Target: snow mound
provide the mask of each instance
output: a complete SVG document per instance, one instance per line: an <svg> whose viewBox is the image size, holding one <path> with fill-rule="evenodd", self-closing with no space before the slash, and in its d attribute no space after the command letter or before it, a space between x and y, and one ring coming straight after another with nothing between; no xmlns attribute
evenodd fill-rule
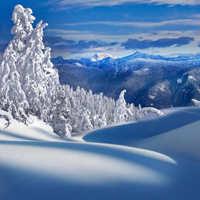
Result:
<svg viewBox="0 0 200 200"><path fill-rule="evenodd" d="M199 129L200 125L200 121L198 121L188 125L160 134L143 140L134 145L135 146L144 149L146 149L162 153L166 155L179 157L196 162L200 163L200 144L199 146L200 136Z"/></svg>
<svg viewBox="0 0 200 200"><path fill-rule="evenodd" d="M166 116L159 118L149 118L143 119L138 122L104 128L90 133L83 137L83 139L92 140L95 142L87 142L74 139L73 142L65 138L60 138L53 133L51 127L33 117L34 123L28 126L13 120L9 127L0 131L0 182L1 186L0 195L0 199L5 199L9 200L18 199L27 199L32 200L39 199L49 199L53 200L66 198L76 200L102 200L100 199L108 200L112 199L119 200L144 200L148 199L161 200L178 200L176 199L187 200L192 199L196 200L200 198L200 192L199 188L200 180L200 165L196 162L188 161L180 154L172 155L173 151L169 153L170 146L169 142L175 145L175 141L179 140L178 144L174 150L178 152L181 149L188 149L188 155L195 152L191 150L196 145L196 155L199 150L197 143L193 143L194 140L187 141L186 138L194 135L199 125L200 109L187 108L176 111L169 109L165 111ZM151 146L156 147L158 151L141 149ZM193 128L193 133L189 134L187 133ZM106 141L110 136L113 141ZM193 161L197 161L197 157L193 157ZM185 139L181 142L182 137ZM161 150L166 152L160 153ZM118 142L119 145L114 145ZM166 147L168 143L169 148Z"/></svg>
<svg viewBox="0 0 200 200"><path fill-rule="evenodd" d="M5 125L6 121L4 118L0 118L0 125L2 125L0 131L0 142L5 141L62 141L60 137L54 133L52 127L49 125L37 119L36 117L32 116L30 118L33 123L26 125L12 118L11 114L7 112L0 110L0 115L5 115L9 117L10 121L9 127L5 128Z"/></svg>
<svg viewBox="0 0 200 200"><path fill-rule="evenodd" d="M198 128L200 124L200 108L195 108L186 108L166 110L162 111L167 115L160 118L154 118L146 120L141 120L137 122L119 125L119 126L104 128L106 129L97 130L91 133L84 136L83 139L89 142L100 142L105 143L122 145L142 148L152 150L158 152L163 153L170 156L178 156L182 158L188 159L200 163L200 148L197 143L200 139L200 135L198 131Z"/></svg>

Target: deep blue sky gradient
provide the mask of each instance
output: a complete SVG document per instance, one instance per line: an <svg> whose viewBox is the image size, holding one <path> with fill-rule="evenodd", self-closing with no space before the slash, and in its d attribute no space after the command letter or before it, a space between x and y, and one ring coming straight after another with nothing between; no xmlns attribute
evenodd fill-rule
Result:
<svg viewBox="0 0 200 200"><path fill-rule="evenodd" d="M138 50L148 53L152 53L164 55L179 53L200 53L200 4L184 5L174 3L174 5L164 4L148 3L144 4L137 0L129 1L129 3L111 6L102 3L100 6L96 6L91 0L86 0L79 4L80 0L69 1L65 0L19 0L5 1L1 0L0 13L1 13L0 24L1 29L0 36L0 53L4 50L6 45L13 37L10 33L13 23L11 20L13 8L17 4L21 4L22 6L31 8L36 19L33 27L41 20L50 25L45 28L44 37L45 45L52 47L52 57L61 55L66 58L72 58L89 57L98 52L107 53L122 56L131 54ZM60 6L59 3L61 1L65 2L66 6ZM86 5L87 1L92 3ZM76 5L72 2L78 2ZM181 0L176 1L181 3ZM192 3L192 0L187 1ZM162 2L166 0L160 0Z"/></svg>

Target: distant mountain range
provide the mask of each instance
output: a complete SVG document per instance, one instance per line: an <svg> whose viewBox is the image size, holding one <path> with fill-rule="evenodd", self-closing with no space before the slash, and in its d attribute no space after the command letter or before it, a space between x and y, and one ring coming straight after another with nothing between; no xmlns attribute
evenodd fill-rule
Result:
<svg viewBox="0 0 200 200"><path fill-rule="evenodd" d="M200 54L194 55L175 55L171 57L165 57L158 55L154 55L144 54L140 52L135 52L134 54L121 58L111 55L95 54L91 59L85 58L78 60L66 60L61 57L53 58L54 67L57 68L60 76L60 82L63 84L68 84L74 87L80 86L87 90L91 89L95 93L102 92L109 97L117 99L121 90L126 89L127 91L125 98L130 103L140 104L143 106L153 106L159 108L164 108L174 106L184 106L192 104L191 101L192 98L200 99Z"/></svg>
<svg viewBox="0 0 200 200"><path fill-rule="evenodd" d="M122 58L118 56L114 56L109 54L107 54L98 53L96 54L93 56L92 55L91 61L95 62L96 61L102 60L106 58L111 58L115 59Z"/></svg>

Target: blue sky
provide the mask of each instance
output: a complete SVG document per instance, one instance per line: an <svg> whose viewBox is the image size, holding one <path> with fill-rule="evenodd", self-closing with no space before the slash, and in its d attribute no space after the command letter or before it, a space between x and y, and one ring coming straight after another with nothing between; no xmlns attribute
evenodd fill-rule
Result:
<svg viewBox="0 0 200 200"><path fill-rule="evenodd" d="M200 53L200 1L196 0L45 0L19 0L5 1L1 0L0 13L1 13L0 24L0 53L4 50L7 43L14 37L10 33L13 23L11 20L13 8L17 4L21 4L22 6L31 8L36 19L34 25L41 20L42 20L50 25L44 29L44 39L45 45L52 47L52 57L61 56L68 58L90 57L96 53L107 53L120 56L124 56L132 54L137 51L153 54L165 55L183 53Z"/></svg>

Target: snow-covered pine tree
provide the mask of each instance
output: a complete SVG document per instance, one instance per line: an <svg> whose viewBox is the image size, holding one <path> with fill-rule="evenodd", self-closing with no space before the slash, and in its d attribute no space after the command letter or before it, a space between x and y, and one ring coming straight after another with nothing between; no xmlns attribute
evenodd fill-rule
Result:
<svg viewBox="0 0 200 200"><path fill-rule="evenodd" d="M103 96L103 102L101 102L101 104L103 108L100 117L103 121L105 121L107 125L112 124L114 121L114 110L116 106L116 103L114 99L106 97L107 96Z"/></svg>
<svg viewBox="0 0 200 200"><path fill-rule="evenodd" d="M75 132L79 132L83 131L90 130L93 128L99 128L104 126L108 124L112 124L113 122L113 115L115 106L115 102L114 100L103 95L103 93L99 94L92 94L92 91L86 92L83 88L77 87L76 91L75 89L74 91L70 86L66 85L61 86L65 89L66 98L68 103L68 120L67 122L72 125L72 131Z"/></svg>
<svg viewBox="0 0 200 200"><path fill-rule="evenodd" d="M14 9L12 19L15 24L10 33L15 34L14 39L10 42L3 55L2 60L0 66L0 105L1 109L11 112L14 118L20 121L26 122L28 118L27 116L28 108L28 103L24 92L21 86L19 73L17 64L20 57L21 57L22 53L26 47L26 42L28 35L32 32L32 27L31 23L33 23L34 17L30 14L32 14L32 10L28 8L24 9L21 5L17 5Z"/></svg>
<svg viewBox="0 0 200 200"><path fill-rule="evenodd" d="M56 94L56 88L59 83L59 79L57 71L53 69L53 65L50 60L50 48L45 48L43 42L43 29L48 24L42 24L42 21L38 23L35 29L33 29L32 24L35 18L32 14L32 10L28 8L24 8L20 5L16 5L13 12L12 19L15 24L10 33L15 34L14 39L10 42L2 57L0 72L0 97L1 101L0 105L2 109L12 112L13 117L21 121L26 121L28 112L32 111L36 115L45 121L49 121L50 112L51 112L52 99L51 97Z"/></svg>
<svg viewBox="0 0 200 200"><path fill-rule="evenodd" d="M91 115L90 110L87 109L83 107L82 110L80 117L81 116L80 118L82 126L81 129L83 131L91 130L93 129L93 125L92 125L90 117Z"/></svg>
<svg viewBox="0 0 200 200"><path fill-rule="evenodd" d="M51 115L50 121L54 124L69 123L70 118L69 117L69 99L67 98L67 94L64 88L64 86L60 85L58 85L56 91L56 95L53 95L52 98Z"/></svg>
<svg viewBox="0 0 200 200"><path fill-rule="evenodd" d="M1 63L1 70L0 68L1 75L0 88L1 108L9 111L13 113L13 117L22 121L27 118L26 114L30 111L45 121L49 121L50 112L51 112L52 99L51 97L56 94L56 88L59 83L59 79L57 71L53 69L53 65L50 60L50 48L45 48L43 42L43 29L48 24L42 24L42 21L38 23L35 29L33 29L32 24L35 18L32 14L32 10L28 8L24 8L20 5L16 5L14 9L12 19L15 24L11 31L12 34L16 34L13 40L9 44L3 55Z"/></svg>
<svg viewBox="0 0 200 200"><path fill-rule="evenodd" d="M95 129L103 127L107 125L106 123L106 119L105 114L104 114L101 119L98 114L94 116L93 119L93 126Z"/></svg>
<svg viewBox="0 0 200 200"><path fill-rule="evenodd" d="M50 49L45 47L43 43L43 30L48 24L42 24L41 20L29 36L27 40L26 48L24 51L22 56L18 62L19 67L21 71L21 83L24 91L27 97L29 103L30 109L34 114L40 118L45 121L49 121L50 109L52 104L51 100L52 95L56 95L56 88L59 83L58 75L56 70L52 69L53 66L50 60Z"/></svg>
<svg viewBox="0 0 200 200"><path fill-rule="evenodd" d="M0 65L0 108L11 113L12 113L13 117L18 120L26 123L28 118L27 114L28 110L28 103L24 92L22 89L20 81L20 77L16 69L16 57L18 57L17 53L16 53L13 48L13 40L8 46L3 55L3 59Z"/></svg>
<svg viewBox="0 0 200 200"><path fill-rule="evenodd" d="M11 30L11 33L15 36L13 40L14 40L13 47L19 54L19 52L21 53L26 47L26 43L28 36L32 33L33 29L32 24L35 19L35 18L32 14L32 10L29 8L22 8L24 7L18 4L14 8L14 10L12 16L12 20L14 23L15 24Z"/></svg>
<svg viewBox="0 0 200 200"><path fill-rule="evenodd" d="M128 104L127 107L127 113L128 117L127 115L127 121L131 121L136 120L136 116L137 112L138 109L135 107L133 103L132 104Z"/></svg>
<svg viewBox="0 0 200 200"><path fill-rule="evenodd" d="M125 95L126 90L124 90L120 93L119 98L116 102L116 106L114 110L114 123L116 123L125 122L127 119L128 115L127 113L126 102L124 98L124 93Z"/></svg>

